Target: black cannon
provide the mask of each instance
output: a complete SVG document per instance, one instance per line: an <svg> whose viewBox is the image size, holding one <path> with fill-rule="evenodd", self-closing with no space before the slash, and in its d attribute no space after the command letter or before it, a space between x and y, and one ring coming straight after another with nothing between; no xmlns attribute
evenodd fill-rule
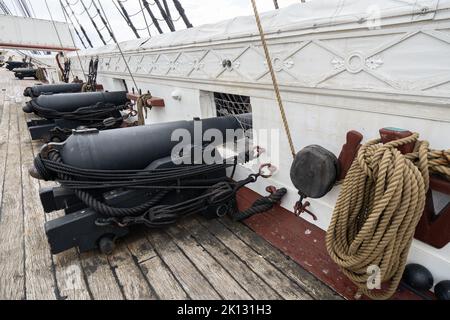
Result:
<svg viewBox="0 0 450 320"><path fill-rule="evenodd" d="M72 130L79 128L93 128L101 130L111 129L120 127L123 122L122 111L128 108L129 101L126 92L121 91L117 92L100 92L78 93L71 93L51 95L42 95L28 102L22 110L27 113L33 113L43 119L28 121L28 127L33 140L43 140L47 142L59 142L63 141L72 134Z"/></svg>
<svg viewBox="0 0 450 320"><path fill-rule="evenodd" d="M36 98L42 95L48 95L66 93L79 93L82 91L83 83L64 83L62 84L40 85L36 85L32 87L27 87L24 91L24 97Z"/></svg>
<svg viewBox="0 0 450 320"><path fill-rule="evenodd" d="M236 213L236 192L249 183L255 182L263 173L250 175L248 179L238 182L232 181L228 175L237 164L252 159L253 155L249 147L231 159L222 159L215 145L211 142L215 139L205 140L205 132L210 129L224 136L223 141L245 138L241 123L251 123L251 115L241 115L201 120L185 121L105 131L91 130L77 131L63 143L46 145L36 160L30 173L34 178L59 181L61 187L40 190L40 195L45 212L65 210L65 216L47 223L45 229L53 255L77 246L80 251L88 251L98 248L106 254L113 250L115 240L125 236L136 226L145 226L149 228L161 228L177 222L181 218L197 213L210 218ZM176 132L181 129L187 138L179 140ZM210 163L204 155L206 151L215 159ZM175 146L183 146L181 150Z"/></svg>
<svg viewBox="0 0 450 320"><path fill-rule="evenodd" d="M7 61L5 64L7 69L10 71L12 71L17 68L24 68L30 65L26 62L18 61Z"/></svg>
<svg viewBox="0 0 450 320"><path fill-rule="evenodd" d="M38 79L37 74L37 69L33 68L17 68L13 69L15 76L15 77L21 80L22 80L25 78L33 78L37 80Z"/></svg>

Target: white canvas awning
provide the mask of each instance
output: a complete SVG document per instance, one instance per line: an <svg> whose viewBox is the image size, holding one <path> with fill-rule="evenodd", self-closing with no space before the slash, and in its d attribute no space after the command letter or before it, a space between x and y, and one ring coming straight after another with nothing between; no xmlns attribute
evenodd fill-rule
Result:
<svg viewBox="0 0 450 320"><path fill-rule="evenodd" d="M0 15L0 48L36 50L57 51L73 51L77 49L74 45L70 33L69 24L58 22L53 23L52 21L6 15Z"/></svg>

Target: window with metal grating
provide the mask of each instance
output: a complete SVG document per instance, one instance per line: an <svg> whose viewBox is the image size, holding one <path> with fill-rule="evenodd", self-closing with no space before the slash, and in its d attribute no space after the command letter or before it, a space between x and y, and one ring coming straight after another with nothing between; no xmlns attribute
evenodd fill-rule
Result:
<svg viewBox="0 0 450 320"><path fill-rule="evenodd" d="M252 113L251 99L247 96L236 95L224 93L217 93L217 91L214 95L214 99L216 107L218 117L224 116L245 114ZM247 124L243 123L243 129L250 132L252 128L251 124Z"/></svg>

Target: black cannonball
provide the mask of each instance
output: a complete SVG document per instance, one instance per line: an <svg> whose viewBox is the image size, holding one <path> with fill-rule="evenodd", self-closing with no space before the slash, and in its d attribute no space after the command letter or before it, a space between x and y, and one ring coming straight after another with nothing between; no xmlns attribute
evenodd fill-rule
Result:
<svg viewBox="0 0 450 320"><path fill-rule="evenodd" d="M440 300L450 300L450 280L446 280L441 282L436 285L434 290L435 292L436 297Z"/></svg>
<svg viewBox="0 0 450 320"><path fill-rule="evenodd" d="M410 264L406 266L405 271L403 275L403 281L408 285L414 289L421 291L428 291L433 287L434 281L433 277L431 273L428 269L421 265L417 264Z"/></svg>

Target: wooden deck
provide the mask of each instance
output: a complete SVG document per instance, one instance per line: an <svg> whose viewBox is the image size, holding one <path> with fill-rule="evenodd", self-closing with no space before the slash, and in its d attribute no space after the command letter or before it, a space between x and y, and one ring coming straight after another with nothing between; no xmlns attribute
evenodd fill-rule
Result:
<svg viewBox="0 0 450 320"><path fill-rule="evenodd" d="M1 92L0 103L0 209L0 299L114 299L192 299L197 300L228 299L287 299L291 300L340 299L337 294L305 270L244 225L225 220L209 221L196 217L185 220L178 225L163 231L142 231L120 242L118 248L112 256L105 256L95 252L79 254L75 249L56 256L51 256L44 232L44 223L62 213L44 215L38 196L39 188L49 184L29 178L28 169L40 147L39 143L32 142L26 127L26 118L21 109L25 100L22 96L23 88L35 82L14 80L12 73L0 68L0 88Z"/></svg>

